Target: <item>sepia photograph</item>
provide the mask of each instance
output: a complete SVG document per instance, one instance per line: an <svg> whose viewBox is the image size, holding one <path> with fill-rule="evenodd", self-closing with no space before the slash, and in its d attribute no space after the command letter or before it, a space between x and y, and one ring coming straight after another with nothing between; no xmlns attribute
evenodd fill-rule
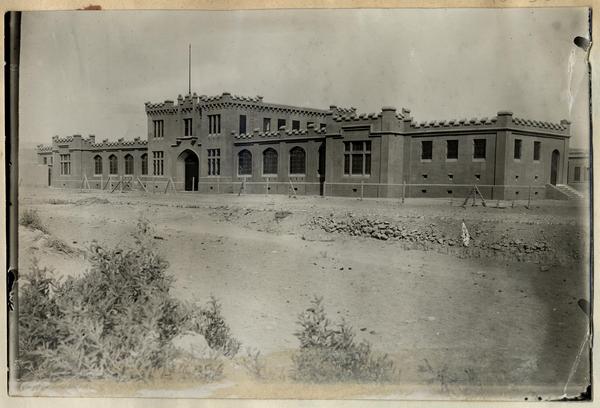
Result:
<svg viewBox="0 0 600 408"><path fill-rule="evenodd" d="M18 176L11 181L18 185L18 284L9 282L9 330L10 388L12 396L363 400L583 401L591 399L592 211L591 207L590 8L565 7L504 9L334 9L202 11L23 11L12 26L18 40L18 100L11 105L18 110Z"/></svg>

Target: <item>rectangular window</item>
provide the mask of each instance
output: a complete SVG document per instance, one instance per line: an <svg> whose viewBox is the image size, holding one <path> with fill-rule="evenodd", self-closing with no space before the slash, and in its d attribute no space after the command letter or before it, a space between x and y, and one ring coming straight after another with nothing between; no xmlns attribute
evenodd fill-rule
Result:
<svg viewBox="0 0 600 408"><path fill-rule="evenodd" d="M520 139L515 139L514 142L514 159L520 160L521 159L522 147L522 140Z"/></svg>
<svg viewBox="0 0 600 408"><path fill-rule="evenodd" d="M164 175L164 152L162 151L154 151L153 154L153 175L160 176Z"/></svg>
<svg viewBox="0 0 600 408"><path fill-rule="evenodd" d="M246 115L240 115L239 118L239 134L245 134L247 129L246 126Z"/></svg>
<svg viewBox="0 0 600 408"><path fill-rule="evenodd" d="M263 131L266 132L270 132L271 130L271 118L263 118Z"/></svg>
<svg viewBox="0 0 600 408"><path fill-rule="evenodd" d="M285 131L286 124L286 119L278 119L277 130L281 130L282 126L283 127Z"/></svg>
<svg viewBox="0 0 600 408"><path fill-rule="evenodd" d="M60 154L61 175L70 175L71 173L71 155L69 154Z"/></svg>
<svg viewBox="0 0 600 408"><path fill-rule="evenodd" d="M293 120L292 123L292 130L299 130L300 128L300 121L296 120Z"/></svg>
<svg viewBox="0 0 600 408"><path fill-rule="evenodd" d="M354 142L344 142L344 175L370 175L371 165L371 141L356 141Z"/></svg>
<svg viewBox="0 0 600 408"><path fill-rule="evenodd" d="M458 145L459 141L457 140L447 140L447 159L458 159Z"/></svg>
<svg viewBox="0 0 600 408"><path fill-rule="evenodd" d="M215 114L211 115L208 115L209 125L209 135L219 135L221 132L221 115L219 114Z"/></svg>
<svg viewBox="0 0 600 408"><path fill-rule="evenodd" d="M540 160L541 152L541 142L537 141L535 141L534 144L534 148L533 159L534 161L538 161Z"/></svg>
<svg viewBox="0 0 600 408"><path fill-rule="evenodd" d="M147 175L148 173L148 158L147 154L143 154L141 157L141 165L142 175Z"/></svg>
<svg viewBox="0 0 600 408"><path fill-rule="evenodd" d="M476 159L485 159L486 157L486 139L474 139L473 144L473 158Z"/></svg>
<svg viewBox="0 0 600 408"><path fill-rule="evenodd" d="M308 122L307 123L307 128L309 128L312 126L310 125L314 126L314 122L310 121Z"/></svg>
<svg viewBox="0 0 600 408"><path fill-rule="evenodd" d="M47 164L47 159L45 156L43 159L43 164Z"/></svg>
<svg viewBox="0 0 600 408"><path fill-rule="evenodd" d="M431 160L432 158L432 141L422 141L421 144L421 160Z"/></svg>
<svg viewBox="0 0 600 408"><path fill-rule="evenodd" d="M184 136L192 136L192 119L190 118L185 118L184 121Z"/></svg>
<svg viewBox="0 0 600 408"><path fill-rule="evenodd" d="M208 149L208 175L211 176L216 176L220 175L220 149Z"/></svg>
<svg viewBox="0 0 600 408"><path fill-rule="evenodd" d="M164 121L162 120L153 120L153 134L154 138L160 138L164 137Z"/></svg>

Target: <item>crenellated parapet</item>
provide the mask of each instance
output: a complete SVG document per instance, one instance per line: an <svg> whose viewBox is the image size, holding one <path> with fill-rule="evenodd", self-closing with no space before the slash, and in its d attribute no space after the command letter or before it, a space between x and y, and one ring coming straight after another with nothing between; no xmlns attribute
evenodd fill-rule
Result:
<svg viewBox="0 0 600 408"><path fill-rule="evenodd" d="M52 149L53 151L52 145L46 145L40 144L36 146L36 149L38 153L45 153L52 152Z"/></svg>
<svg viewBox="0 0 600 408"><path fill-rule="evenodd" d="M452 131L456 130L467 131L470 129L480 129L484 130L489 129L493 130L504 129L538 133L542 133L560 136L569 137L570 127L570 122L567 120L563 120L559 123L554 123L525 119L514 117L512 112L508 111L499 111L495 117L449 119L451 120L435 120L418 122L409 117L404 119L407 126L405 130L410 133L415 132Z"/></svg>

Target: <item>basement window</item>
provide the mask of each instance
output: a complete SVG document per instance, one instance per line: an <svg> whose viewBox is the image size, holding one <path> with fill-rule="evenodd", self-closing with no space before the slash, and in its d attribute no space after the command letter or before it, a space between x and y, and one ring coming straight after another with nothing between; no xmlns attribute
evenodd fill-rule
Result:
<svg viewBox="0 0 600 408"><path fill-rule="evenodd" d="M519 177L518 175L515 175L515 181L518 181Z"/></svg>
<svg viewBox="0 0 600 408"><path fill-rule="evenodd" d="M428 179L428 175L426 174L422 174L422 178L424 179Z"/></svg>
<svg viewBox="0 0 600 408"><path fill-rule="evenodd" d="M451 181L453 181L453 177L454 178L453 174L448 174L448 179Z"/></svg>
<svg viewBox="0 0 600 408"><path fill-rule="evenodd" d="M480 180L481 177L480 174L475 174L475 176L476 180Z"/></svg>
<svg viewBox="0 0 600 408"><path fill-rule="evenodd" d="M447 190L447 192L449 195L453 194L453 190Z"/></svg>
<svg viewBox="0 0 600 408"><path fill-rule="evenodd" d="M422 189L421 192L425 194L426 192L427 194L427 190L426 189Z"/></svg>

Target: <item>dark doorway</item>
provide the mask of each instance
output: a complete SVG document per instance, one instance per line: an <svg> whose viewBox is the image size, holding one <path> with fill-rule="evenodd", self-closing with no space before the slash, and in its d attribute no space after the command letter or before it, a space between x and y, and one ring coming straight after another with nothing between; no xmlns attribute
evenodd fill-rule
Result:
<svg viewBox="0 0 600 408"><path fill-rule="evenodd" d="M48 186L51 186L52 168L51 167L48 167Z"/></svg>
<svg viewBox="0 0 600 408"><path fill-rule="evenodd" d="M185 191L198 191L199 162L198 158L195 153L190 153L186 155L184 160L185 172Z"/></svg>
<svg viewBox="0 0 600 408"><path fill-rule="evenodd" d="M325 143L322 143L318 151L318 170L320 186L320 195L324 195L324 191L326 171L326 150Z"/></svg>
<svg viewBox="0 0 600 408"><path fill-rule="evenodd" d="M550 182L553 186L557 184L558 176L559 164L560 154L558 150L554 150L552 153L551 164L551 173Z"/></svg>

